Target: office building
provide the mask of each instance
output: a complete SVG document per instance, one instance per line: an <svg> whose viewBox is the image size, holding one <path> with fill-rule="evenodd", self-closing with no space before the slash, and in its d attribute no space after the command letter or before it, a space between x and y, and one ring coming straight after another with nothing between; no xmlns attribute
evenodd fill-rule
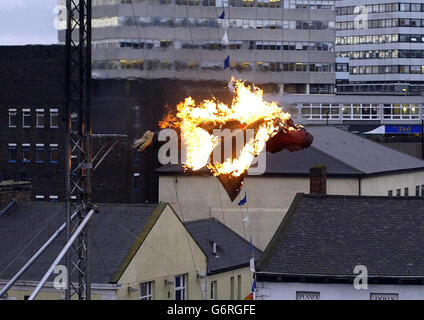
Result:
<svg viewBox="0 0 424 320"><path fill-rule="evenodd" d="M336 45L337 59L349 59L336 64L336 71L341 72L349 70L349 79L341 75L337 77L337 94L347 94L422 95L424 90L424 5L421 0L391 1L364 0L360 2L353 0L336 1Z"/></svg>
<svg viewBox="0 0 424 320"><path fill-rule="evenodd" d="M335 81L334 64L335 15L334 1L322 0L229 0L155 0L151 1L137 0L93 0L93 76L99 78L172 78L186 80L206 80L229 81L232 76L258 84L262 84L268 91L305 94L332 93ZM62 22L59 32L59 41L64 41L66 25Z"/></svg>

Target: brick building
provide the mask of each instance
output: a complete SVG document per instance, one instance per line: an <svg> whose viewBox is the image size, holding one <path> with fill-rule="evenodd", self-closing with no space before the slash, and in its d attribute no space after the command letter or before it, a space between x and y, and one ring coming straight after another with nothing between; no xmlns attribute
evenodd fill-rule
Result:
<svg viewBox="0 0 424 320"><path fill-rule="evenodd" d="M59 187L60 182L63 186L65 169L64 164L65 145L64 114L64 73L65 69L64 58L64 46L46 46L0 47L0 129L0 174L1 180L9 180L22 181L29 180L33 181L33 196L41 200L56 200L60 197L63 197L64 189Z"/></svg>
<svg viewBox="0 0 424 320"><path fill-rule="evenodd" d="M41 201L63 201L65 189L65 92L64 88L65 74L65 47L58 45L50 46L0 46L0 180L31 181L33 188L32 197ZM93 201L98 202L158 202L158 177L155 169L159 167L156 150L148 150L142 154L137 154L132 148L132 142L147 130L158 130L157 123L167 112L165 105L174 106L189 95L198 100L214 96L228 103L231 96L224 83L212 82L195 82L172 80L116 80L92 80L92 119L93 133L97 134L93 141L94 154L107 139L103 134L124 134L128 137L121 140L93 174Z"/></svg>

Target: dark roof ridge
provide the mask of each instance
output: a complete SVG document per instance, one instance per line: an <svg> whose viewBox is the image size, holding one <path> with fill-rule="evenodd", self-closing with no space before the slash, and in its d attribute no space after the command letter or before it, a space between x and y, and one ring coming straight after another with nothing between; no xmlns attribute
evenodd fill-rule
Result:
<svg viewBox="0 0 424 320"><path fill-rule="evenodd" d="M356 199L354 198L361 199L376 199L407 200L423 200L424 202L424 197L420 196L409 196L405 197L405 196L401 197L396 196L368 195L348 195L326 194L306 194L306 193L302 195L307 198L345 198Z"/></svg>

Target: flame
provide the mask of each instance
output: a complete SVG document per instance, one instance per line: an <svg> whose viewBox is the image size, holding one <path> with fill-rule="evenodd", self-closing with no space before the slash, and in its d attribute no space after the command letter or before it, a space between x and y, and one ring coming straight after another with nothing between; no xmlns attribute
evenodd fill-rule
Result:
<svg viewBox="0 0 424 320"><path fill-rule="evenodd" d="M231 107L214 99L202 101L198 106L190 96L177 105L177 114L169 113L159 124L160 128L171 127L180 129L185 153L185 159L183 163L186 169L190 169L195 171L207 166L215 176L226 174L236 177L246 172L251 165L254 159L265 147L267 141L281 129L290 118L290 114L286 113L274 102L266 102L263 98L263 91L254 86L247 86L242 82L236 81L233 101ZM242 147L237 158L233 159L229 158L222 163L218 161L210 162L210 155L221 140L207 129L222 128L231 123L236 123L239 129L245 129L254 124L256 134Z"/></svg>

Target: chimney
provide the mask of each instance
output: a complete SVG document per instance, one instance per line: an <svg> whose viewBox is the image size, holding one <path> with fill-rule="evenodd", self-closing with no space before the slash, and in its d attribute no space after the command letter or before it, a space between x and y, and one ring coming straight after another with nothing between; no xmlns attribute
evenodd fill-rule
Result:
<svg viewBox="0 0 424 320"><path fill-rule="evenodd" d="M327 193L326 186L327 177L326 166L322 165L318 165L311 168L310 169L310 193L313 194L325 194Z"/></svg>
<svg viewBox="0 0 424 320"><path fill-rule="evenodd" d="M31 200L32 186L30 182L26 181L0 181L0 212L6 208L11 205L13 200L17 202L30 202Z"/></svg>

